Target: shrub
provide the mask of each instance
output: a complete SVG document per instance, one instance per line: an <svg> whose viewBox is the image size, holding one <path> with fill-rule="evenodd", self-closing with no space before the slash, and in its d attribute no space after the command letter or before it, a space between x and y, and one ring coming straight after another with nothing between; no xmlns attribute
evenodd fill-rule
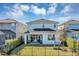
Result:
<svg viewBox="0 0 79 59"><path fill-rule="evenodd" d="M67 45L69 48L73 48L73 40L69 38L65 41L67 41Z"/></svg>
<svg viewBox="0 0 79 59"><path fill-rule="evenodd" d="M6 40L5 45L5 52L7 52L14 48L21 43L21 40L17 39L9 39L11 40Z"/></svg>
<svg viewBox="0 0 79 59"><path fill-rule="evenodd" d="M67 39L67 44L69 48L72 48L75 52L79 46L79 40L76 40L78 41L74 43L72 39Z"/></svg>

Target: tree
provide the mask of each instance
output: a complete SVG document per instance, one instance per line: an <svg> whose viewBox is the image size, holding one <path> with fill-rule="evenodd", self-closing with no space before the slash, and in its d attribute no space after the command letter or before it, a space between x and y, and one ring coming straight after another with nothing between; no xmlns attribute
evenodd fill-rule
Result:
<svg viewBox="0 0 79 59"><path fill-rule="evenodd" d="M60 37L61 45L66 46L67 46L66 39L67 41L66 31L64 29L60 31Z"/></svg>

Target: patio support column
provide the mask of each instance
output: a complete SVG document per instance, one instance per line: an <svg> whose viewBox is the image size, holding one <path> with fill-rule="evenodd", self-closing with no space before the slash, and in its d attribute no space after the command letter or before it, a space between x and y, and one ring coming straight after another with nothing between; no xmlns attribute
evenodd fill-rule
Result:
<svg viewBox="0 0 79 59"><path fill-rule="evenodd" d="M43 38L42 42L44 45L44 41L45 37L44 39L45 35L43 33Z"/></svg>
<svg viewBox="0 0 79 59"><path fill-rule="evenodd" d="M27 34L25 34L24 37L24 43L27 44Z"/></svg>
<svg viewBox="0 0 79 59"><path fill-rule="evenodd" d="M30 40L30 35L28 35L28 40Z"/></svg>
<svg viewBox="0 0 79 59"><path fill-rule="evenodd" d="M47 36L44 32L43 37L43 41L42 39L43 44L46 44Z"/></svg>

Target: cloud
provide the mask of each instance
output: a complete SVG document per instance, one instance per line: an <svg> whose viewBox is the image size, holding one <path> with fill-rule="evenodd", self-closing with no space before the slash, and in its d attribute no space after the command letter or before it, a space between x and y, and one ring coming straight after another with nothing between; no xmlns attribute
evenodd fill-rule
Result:
<svg viewBox="0 0 79 59"><path fill-rule="evenodd" d="M54 14L56 10L54 7L49 7L47 13L50 14Z"/></svg>
<svg viewBox="0 0 79 59"><path fill-rule="evenodd" d="M31 8L29 6L25 5L20 5L21 10L28 12L27 11Z"/></svg>
<svg viewBox="0 0 79 59"><path fill-rule="evenodd" d="M51 20L58 21L60 24L67 21L73 19L69 16L58 16L60 17L50 18L48 19Z"/></svg>
<svg viewBox="0 0 79 59"><path fill-rule="evenodd" d="M31 10L34 14L41 15L46 15L46 9L44 8L38 8L38 6L32 5L31 6Z"/></svg>
<svg viewBox="0 0 79 59"><path fill-rule="evenodd" d="M16 17L20 17L24 16L24 11L27 12L28 12L30 7L26 5L19 4L15 4L11 7L6 7L8 6L4 7L9 10L5 12L7 14L5 15Z"/></svg>
<svg viewBox="0 0 79 59"><path fill-rule="evenodd" d="M67 4L69 5L65 5L63 9L61 10L61 14L69 16L73 16L74 14L74 16L79 14L79 7L78 9L79 5L79 4Z"/></svg>
<svg viewBox="0 0 79 59"><path fill-rule="evenodd" d="M10 8L18 10L20 9L20 5L19 4L15 4Z"/></svg>
<svg viewBox="0 0 79 59"><path fill-rule="evenodd" d="M70 16L61 16L56 18L55 19L55 20L61 23L65 22L72 19L71 18Z"/></svg>
<svg viewBox="0 0 79 59"><path fill-rule="evenodd" d="M38 5L33 5L35 4L30 5L30 6L26 4L15 4L11 6L5 6L5 8L9 11L6 11L6 14L10 15L14 17L21 17L25 15L24 11L25 12L27 12L31 11L31 13L38 15L42 15L43 16L51 14L54 14L56 11L57 4L52 4L52 3L48 5L48 9L47 9L43 7L38 7Z"/></svg>
<svg viewBox="0 0 79 59"><path fill-rule="evenodd" d="M62 11L61 12L61 13L66 15L70 13L71 11L72 10L70 5L66 5Z"/></svg>
<svg viewBox="0 0 79 59"><path fill-rule="evenodd" d="M27 6L29 5L19 4L13 4L15 5L8 7L9 6L5 6L5 9L8 11L5 12L6 14L7 15L15 17L21 17L25 15L24 11L25 12L26 12L30 11L35 14L38 15L46 15L46 9L44 8L37 8L39 7L35 5Z"/></svg>
<svg viewBox="0 0 79 59"><path fill-rule="evenodd" d="M19 17L24 15L24 13L20 10L16 10L10 13L12 14L12 15L16 17Z"/></svg>
<svg viewBox="0 0 79 59"><path fill-rule="evenodd" d="M47 14L54 14L56 11L57 4L49 4L49 7L47 11Z"/></svg>
<svg viewBox="0 0 79 59"><path fill-rule="evenodd" d="M9 17L17 17L15 18L20 17L24 16L23 12L20 10L19 9L17 13L17 11L12 11L4 13Z"/></svg>
<svg viewBox="0 0 79 59"><path fill-rule="evenodd" d="M41 15L54 14L56 11L57 4L55 4L51 3L51 5L50 3L47 10L44 8L39 8L39 7L35 5L31 5L31 9L34 14Z"/></svg>
<svg viewBox="0 0 79 59"><path fill-rule="evenodd" d="M18 10L18 9L23 11L27 11L26 12L30 9L30 6L21 4L15 4L13 7L13 8Z"/></svg>

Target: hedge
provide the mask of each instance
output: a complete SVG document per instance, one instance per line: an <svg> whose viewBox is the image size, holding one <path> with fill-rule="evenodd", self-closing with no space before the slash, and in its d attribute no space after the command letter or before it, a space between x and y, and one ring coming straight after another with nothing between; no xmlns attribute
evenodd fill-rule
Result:
<svg viewBox="0 0 79 59"><path fill-rule="evenodd" d="M65 41L67 41L67 44L69 48L71 48L75 49L79 47L79 41L78 39L76 43L74 43L72 39L69 38Z"/></svg>
<svg viewBox="0 0 79 59"><path fill-rule="evenodd" d="M5 45L5 52L7 52L14 48L21 43L21 40L17 39L9 39L11 40L6 40Z"/></svg>
<svg viewBox="0 0 79 59"><path fill-rule="evenodd" d="M67 40L67 46L70 48L74 47L73 46L73 40L69 38Z"/></svg>

